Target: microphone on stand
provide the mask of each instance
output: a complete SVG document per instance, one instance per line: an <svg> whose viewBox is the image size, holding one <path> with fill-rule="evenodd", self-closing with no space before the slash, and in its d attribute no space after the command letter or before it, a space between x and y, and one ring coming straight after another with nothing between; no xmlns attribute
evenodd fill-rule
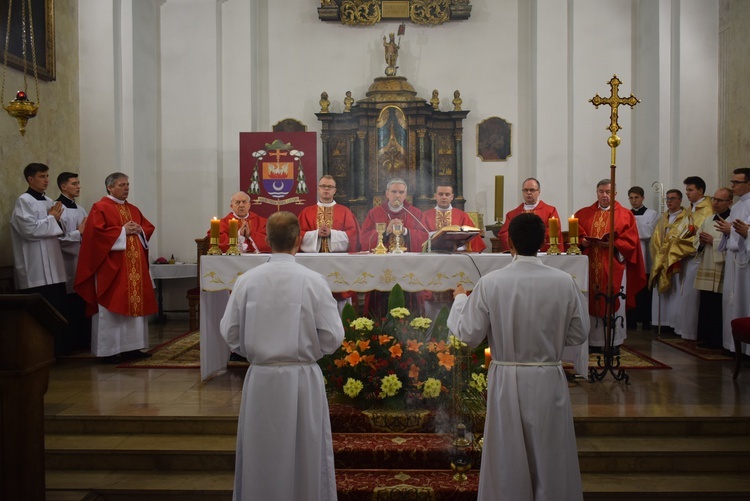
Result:
<svg viewBox="0 0 750 501"><path fill-rule="evenodd" d="M401 206L403 209L405 211L415 219L419 225L428 235L427 240L427 253L431 253L431 244L430 231L422 224L421 220L408 210L406 206L399 200L396 200L396 207Z"/></svg>

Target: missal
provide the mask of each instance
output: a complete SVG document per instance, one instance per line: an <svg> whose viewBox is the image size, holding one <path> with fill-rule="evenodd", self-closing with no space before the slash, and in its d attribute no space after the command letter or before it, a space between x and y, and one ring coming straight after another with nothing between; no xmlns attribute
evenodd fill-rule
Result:
<svg viewBox="0 0 750 501"><path fill-rule="evenodd" d="M482 231L478 228L466 225L450 225L442 228L434 233L423 245L423 253L429 248L433 251L450 252L454 252L459 248L466 245L472 239Z"/></svg>

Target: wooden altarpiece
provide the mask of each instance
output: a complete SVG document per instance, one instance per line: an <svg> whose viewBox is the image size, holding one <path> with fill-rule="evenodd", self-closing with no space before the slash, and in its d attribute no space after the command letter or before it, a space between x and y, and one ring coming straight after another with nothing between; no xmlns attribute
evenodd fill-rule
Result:
<svg viewBox="0 0 750 501"><path fill-rule="evenodd" d="M440 111L435 90L431 103L420 97L404 76L377 77L367 91L366 96L341 113L321 112L315 114L321 123L322 163L323 173L332 175L337 183L336 201L349 207L361 222L369 210L383 202L387 181L397 176L407 182L409 199L419 209L424 210L434 207L434 190L436 185L444 183L452 185L455 193L454 206L463 210L465 202L463 195L462 136L462 122L469 112L460 109L460 99L452 111Z"/></svg>

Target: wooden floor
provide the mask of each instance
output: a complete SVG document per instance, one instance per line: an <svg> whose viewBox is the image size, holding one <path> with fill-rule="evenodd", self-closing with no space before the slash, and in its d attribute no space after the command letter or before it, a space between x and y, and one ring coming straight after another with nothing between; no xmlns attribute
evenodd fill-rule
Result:
<svg viewBox="0 0 750 501"><path fill-rule="evenodd" d="M672 370L629 370L630 384L617 383L611 376L593 384L582 379L570 388L574 417L709 417L750 416L750 363L743 368L737 381L732 379L733 362L705 361L659 342L652 332L631 331L625 344L669 366ZM49 387L45 400L45 415L182 416L226 416L239 414L243 371L230 371L205 383L200 381L200 372L196 369L121 369L101 363L96 359L77 358L61 360L52 368ZM187 317L173 313L167 322L150 324L151 345L155 346L187 331Z"/></svg>

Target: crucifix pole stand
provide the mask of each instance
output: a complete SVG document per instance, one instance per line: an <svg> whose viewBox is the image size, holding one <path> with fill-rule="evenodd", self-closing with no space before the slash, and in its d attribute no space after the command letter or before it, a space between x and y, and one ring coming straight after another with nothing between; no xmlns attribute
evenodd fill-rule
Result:
<svg viewBox="0 0 750 501"><path fill-rule="evenodd" d="M611 151L611 201L609 215L609 251L608 260L609 270L606 294L600 292L594 295L596 299L603 297L606 305L603 327L605 331L603 353L601 357L597 357L597 367L590 368L589 377L591 382L602 380L609 372L618 381L624 381L627 385L629 377L620 366L620 357L614 355L614 340L617 322L624 326L624 319L616 315L618 298L625 301L625 295L622 286L616 294L613 286L614 255L616 178L616 148L622 143L616 133L623 128L618 124L618 109L620 105L628 105L632 108L641 101L632 94L628 97L619 97L619 85L623 82L614 74L609 83L612 92L609 97L603 98L597 93L590 101L597 110L600 105L607 105L611 107L610 124L607 128L611 134L607 141Z"/></svg>

